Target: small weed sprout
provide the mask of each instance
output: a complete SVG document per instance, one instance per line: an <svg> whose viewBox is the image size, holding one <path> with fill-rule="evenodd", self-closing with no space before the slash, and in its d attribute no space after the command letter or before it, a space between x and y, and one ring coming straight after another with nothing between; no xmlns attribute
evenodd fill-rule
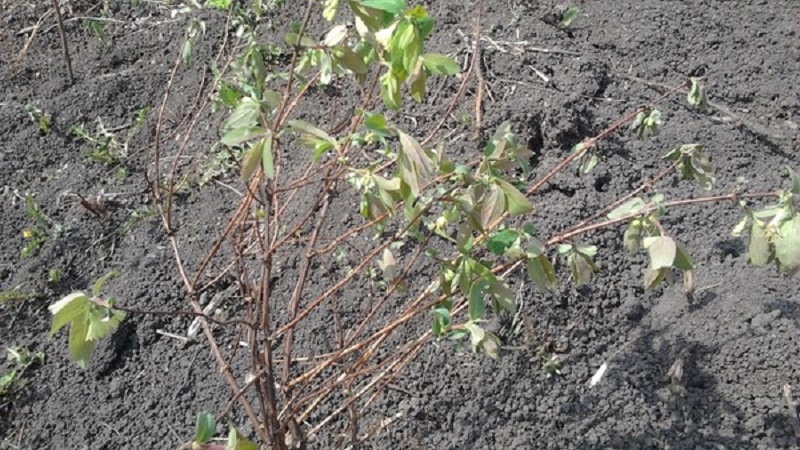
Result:
<svg viewBox="0 0 800 450"><path fill-rule="evenodd" d="M50 114L44 112L32 104L26 104L24 109L29 118L36 124L41 135L46 135L50 133L52 124Z"/></svg>
<svg viewBox="0 0 800 450"><path fill-rule="evenodd" d="M7 347L7 358L10 363L5 373L0 376L0 400L5 404L11 401L11 397L22 390L27 384L23 376L30 369L36 366L44 363L44 353L40 351L32 352L25 348L21 347Z"/></svg>
<svg viewBox="0 0 800 450"><path fill-rule="evenodd" d="M46 241L50 237L57 238L61 232L61 225L54 222L45 214L36 201L34 195L29 193L25 195L26 215L30 225L23 229L21 234L25 242L21 251L21 256L27 258L33 256Z"/></svg>

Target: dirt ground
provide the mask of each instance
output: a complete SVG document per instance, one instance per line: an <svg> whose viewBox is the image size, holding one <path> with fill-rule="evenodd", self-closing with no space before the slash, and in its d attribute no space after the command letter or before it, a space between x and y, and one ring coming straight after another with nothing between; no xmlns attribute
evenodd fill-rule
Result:
<svg viewBox="0 0 800 450"><path fill-rule="evenodd" d="M195 153L212 159L222 113L197 108L214 87L208 64L227 40L225 14L207 11L172 17L164 2L110 1L101 39L83 18L101 15L100 2L69 1L65 17L76 81L69 83L50 1L0 1L0 291L17 288L35 298L0 303L0 345L44 352L46 362L25 372L26 387L0 408L0 449L171 449L191 438L197 411L221 411L231 395L206 347L199 343L184 346L156 330L182 334L191 320L183 317L131 315L112 339L100 345L89 370L83 371L68 360L65 332L50 338L48 304L115 268L123 275L106 286L122 303L145 309L186 310L185 293L158 217L152 214L146 179L154 136L154 110L159 107L190 18L206 20L206 33L197 41L193 67L177 69L166 110L165 155L184 137L175 132L184 121L199 120L189 144ZM526 331L510 341L498 362L443 343L430 344L384 396L375 417L403 415L363 449L797 449L799 439L781 389L786 383L800 390L800 282L779 276L773 267L748 267L744 242L729 235L739 216L734 205L716 204L673 211L664 224L687 244L695 260L695 298L689 299L678 285L647 292L641 288L642 258L620 258L622 229L605 230L589 237L599 248L602 271L594 285L577 289L564 278L556 294L543 295L517 273ZM660 167L656 159L678 144L697 142L706 145L717 174L716 193L730 192L746 180L745 190L766 191L786 186L786 164L800 171L800 3L794 0L577 1L581 13L566 31L542 20L560 7L547 1L485 0L481 47L487 90L484 124L489 131L506 119L537 154L539 176L580 140L591 135L700 68L705 70L711 102L722 107L703 114L686 106L682 95L663 106L663 132L646 143L621 135L603 143L601 164L589 175L561 174L536 200L535 222L544 230L559 230L565 217L581 218L628 192ZM234 170L181 195L180 232L187 260L200 257L233 209L235 194L224 185L239 185ZM463 60L468 56L477 7L471 1L438 0L425 4L437 22L430 46ZM87 145L69 131L78 122L93 131L98 118L123 142L130 136L122 163L112 166L87 160ZM19 256L32 220L26 213L25 195L32 194L46 217L47 240L30 258ZM99 220L82 208L74 195L95 196L101 189L115 196L109 219ZM298 111L301 117L335 117L345 99L332 97ZM272 13L278 32L299 15L298 3L287 0ZM437 121L426 104L409 114L421 136ZM28 104L51 116L50 132L42 133L26 111ZM667 189L672 199L701 193L681 183ZM560 360L560 374L551 374L543 368L542 354ZM454 153L478 151L474 143L463 140L451 142ZM306 352L326 351L325 344L310 339L297 344ZM677 359L683 362L684 375L677 381L666 376ZM610 366L600 382L590 387L589 381L604 361ZM330 448L336 437L323 435L310 448ZM343 293L340 303L357 302L362 294L354 289ZM475 91L469 90L460 109L471 114ZM144 108L151 109L135 134L135 117ZM412 337L430 322L401 331ZM337 218L339 229L354 224Z"/></svg>

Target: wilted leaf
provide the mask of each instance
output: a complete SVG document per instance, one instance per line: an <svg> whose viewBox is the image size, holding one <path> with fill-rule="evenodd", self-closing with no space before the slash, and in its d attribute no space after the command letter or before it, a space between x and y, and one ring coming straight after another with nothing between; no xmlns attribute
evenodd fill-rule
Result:
<svg viewBox="0 0 800 450"><path fill-rule="evenodd" d="M426 179L430 177L434 172L433 162L424 151L419 143L412 137L401 130L396 129L400 142L402 152L408 155L409 159L412 163L419 176Z"/></svg>
<svg viewBox="0 0 800 450"><path fill-rule="evenodd" d="M640 212L645 206L645 202L639 197L635 197L627 201L613 210L606 215L611 220L613 220L621 217Z"/></svg>
<svg viewBox="0 0 800 450"><path fill-rule="evenodd" d="M500 342L498 338L490 332L486 332L484 338L479 345L478 350L482 352L493 359L497 359L499 355Z"/></svg>
<svg viewBox="0 0 800 450"><path fill-rule="evenodd" d="M708 104L707 95L704 87L701 83L702 79L697 77L691 77L690 80L691 86L687 95L687 102L691 105L696 107L704 111L708 109Z"/></svg>
<svg viewBox="0 0 800 450"><path fill-rule="evenodd" d="M303 134L307 134L315 137L330 144L330 145L338 150L340 148L338 143L329 134L308 122L301 120L291 120L286 123L294 131Z"/></svg>
<svg viewBox="0 0 800 450"><path fill-rule="evenodd" d="M245 154L242 163L240 178L245 182L249 181L253 174L259 166L262 159L263 149L263 140L259 140L251 145L250 149Z"/></svg>
<svg viewBox="0 0 800 450"><path fill-rule="evenodd" d="M383 272L385 281L390 282L395 279L397 275L396 270L396 262L393 255L391 251L388 248L384 250L381 261L379 263L379 267Z"/></svg>
<svg viewBox="0 0 800 450"><path fill-rule="evenodd" d="M541 253L539 256L529 258L527 262L527 269L529 277L536 283L539 288L546 291L548 290L552 290L556 287L557 283L555 271L548 257Z"/></svg>
<svg viewBox="0 0 800 450"><path fill-rule="evenodd" d="M668 268L654 269L649 267L645 269L644 281L644 285L645 289L649 290L653 288L662 282L666 276L667 272L672 269Z"/></svg>
<svg viewBox="0 0 800 450"><path fill-rule="evenodd" d="M468 300L469 302L469 314L470 320L474 321L482 319L485 317L485 304L483 296L485 291L490 285L489 281L483 278L474 281L470 287Z"/></svg>
<svg viewBox="0 0 800 450"><path fill-rule="evenodd" d="M748 246L748 259L750 263L756 266L763 266L769 263L771 255L769 240L766 235L763 225L758 219L753 219L750 230Z"/></svg>
<svg viewBox="0 0 800 450"><path fill-rule="evenodd" d="M599 160L596 154L591 153L588 158L583 158L580 168L580 172L583 174L587 174L593 170L596 166Z"/></svg>
<svg viewBox="0 0 800 450"><path fill-rule="evenodd" d="M791 219L786 221L779 227L779 234L774 241L775 253L781 272L790 276L795 274L800 268L800 215L796 215Z"/></svg>
<svg viewBox="0 0 800 450"><path fill-rule="evenodd" d="M732 236L739 237L743 232L746 226L747 226L751 219L750 215L745 215L740 221L734 228L731 233Z"/></svg>
<svg viewBox="0 0 800 450"><path fill-rule="evenodd" d="M258 446L254 443L243 436L235 427L231 426L229 432L228 439L226 443L226 450L258 450Z"/></svg>
<svg viewBox="0 0 800 450"><path fill-rule="evenodd" d="M491 185L486 188L482 201L480 216L480 225L483 230L488 230L495 221L501 217L505 209L505 197L501 189L496 185Z"/></svg>
<svg viewBox="0 0 800 450"><path fill-rule="evenodd" d="M589 284L593 279L594 273L597 269L590 257L577 252L574 252L568 256L568 263L572 271L573 281L578 285Z"/></svg>
<svg viewBox="0 0 800 450"><path fill-rule="evenodd" d="M662 268L672 267L677 253L677 246L674 240L667 236L645 237L643 243L648 252L651 262L650 267L655 270Z"/></svg>
<svg viewBox="0 0 800 450"><path fill-rule="evenodd" d="M346 24L340 24L333 27L326 33L324 39L323 37L322 45L326 47L333 47L338 45L344 40L347 35L348 30Z"/></svg>
<svg viewBox="0 0 800 450"><path fill-rule="evenodd" d="M418 103L422 103L424 99L426 90L427 75L423 70L419 70L417 74L414 76L413 81L410 86L410 92L413 100Z"/></svg>

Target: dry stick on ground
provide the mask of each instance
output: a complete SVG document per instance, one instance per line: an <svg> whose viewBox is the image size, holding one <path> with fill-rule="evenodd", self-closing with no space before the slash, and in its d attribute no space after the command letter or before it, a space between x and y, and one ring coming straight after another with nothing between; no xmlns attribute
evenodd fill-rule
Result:
<svg viewBox="0 0 800 450"><path fill-rule="evenodd" d="M18 54L14 64L16 67L15 72L20 70L25 59L26 59L28 50L33 41L38 33L43 22L54 10L50 9L42 15L34 26L25 28L17 33L18 35L30 31L31 33L24 45Z"/></svg>
<svg viewBox="0 0 800 450"><path fill-rule="evenodd" d="M68 43L65 29L60 10L60 5L58 4L58 0L52 0L53 7L57 18L60 35L63 54L70 82L70 84L74 83L74 77Z"/></svg>

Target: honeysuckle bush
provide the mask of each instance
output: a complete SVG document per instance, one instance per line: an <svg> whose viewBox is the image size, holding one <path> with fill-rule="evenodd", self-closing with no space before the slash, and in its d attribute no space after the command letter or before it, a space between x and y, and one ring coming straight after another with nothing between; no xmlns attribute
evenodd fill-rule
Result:
<svg viewBox="0 0 800 450"><path fill-rule="evenodd" d="M667 192L652 187L673 174L708 191L716 182L710 159L701 143L678 143L664 154L663 168L625 196L585 218L564 217L564 231L545 237L537 230L534 198L552 177L574 165L585 174L601 163L595 145L613 133L630 133L643 140L655 135L663 124L657 104L682 92L690 104L702 109L707 101L701 78L693 78L616 121L598 135L579 142L566 157L540 177L532 178L532 153L514 133L514 123L504 122L491 132L474 159L453 157L449 147L434 141L437 129L408 130L393 122L393 112L425 100L430 78L460 75L462 87L470 80L471 68L463 72L449 56L425 51L435 23L423 6L408 6L404 0L309 1L304 22L290 24L281 44L262 42L252 21L241 20L237 32L243 49L223 67L213 67L216 79L215 106L227 114L220 131L220 144L237 158L243 193L233 214L194 271L184 266L174 220L174 192L181 174L173 169L151 185L185 285L192 315L200 317L204 335L243 413L248 417L259 440L270 448L298 448L326 429L332 437L336 426L344 433L343 447L368 439L392 421L365 420L376 397L431 339L465 340L476 351L497 359L502 341L484 327L489 315L517 312L515 296L507 281L515 268L522 267L544 295L558 286L555 259L562 261L576 284L592 283L599 269L599 249L591 240L594 229L624 225L623 245L628 253L645 252L650 259L642 283L650 289L680 273L689 291L694 267L689 249L661 223L664 216L683 205L727 201L744 213L733 233L747 237L749 261L755 265L774 263L780 272L792 276L800 267L800 220L796 208L800 177L789 167L789 188L761 193L744 192L670 200ZM70 353L84 367L96 342L113 331L128 309L93 294L73 294L52 306L55 330L70 324ZM342 127L309 121L296 113L315 89L352 80L366 93ZM224 267L239 282L242 296L251 300L236 320L222 321L206 313L200 299L223 277L211 267ZM362 317L353 318L345 330L338 315L337 295L360 279L374 280L379 269L380 296ZM331 334L338 336L330 351L301 355L312 364L298 365L293 339L314 314L328 314ZM234 373L231 359L221 352L211 323L241 327L251 368L247 373ZM369 245L346 274L334 280L318 275L327 269L320 262L359 237ZM351 210L337 210L337 214L360 216L362 223L338 235L326 234L332 198L343 191L357 199ZM275 292L273 278L283 260L295 261L294 286L290 293ZM432 329L403 344L394 335L400 327L427 315ZM204 413L192 445L206 449L217 423ZM306 33L308 17L316 10L331 27L318 42ZM282 151L296 144L308 148L308 156L288 159ZM319 294L310 294L307 287L310 279L329 280ZM433 262L437 273L417 273L422 257ZM380 309L389 297L406 299L390 311ZM306 159L309 164L291 179L290 166ZM153 166L159 174L160 152L154 151ZM366 433L358 424L363 417L370 428ZM246 442L232 427L235 442ZM449 113L448 105L440 105L444 117Z"/></svg>

